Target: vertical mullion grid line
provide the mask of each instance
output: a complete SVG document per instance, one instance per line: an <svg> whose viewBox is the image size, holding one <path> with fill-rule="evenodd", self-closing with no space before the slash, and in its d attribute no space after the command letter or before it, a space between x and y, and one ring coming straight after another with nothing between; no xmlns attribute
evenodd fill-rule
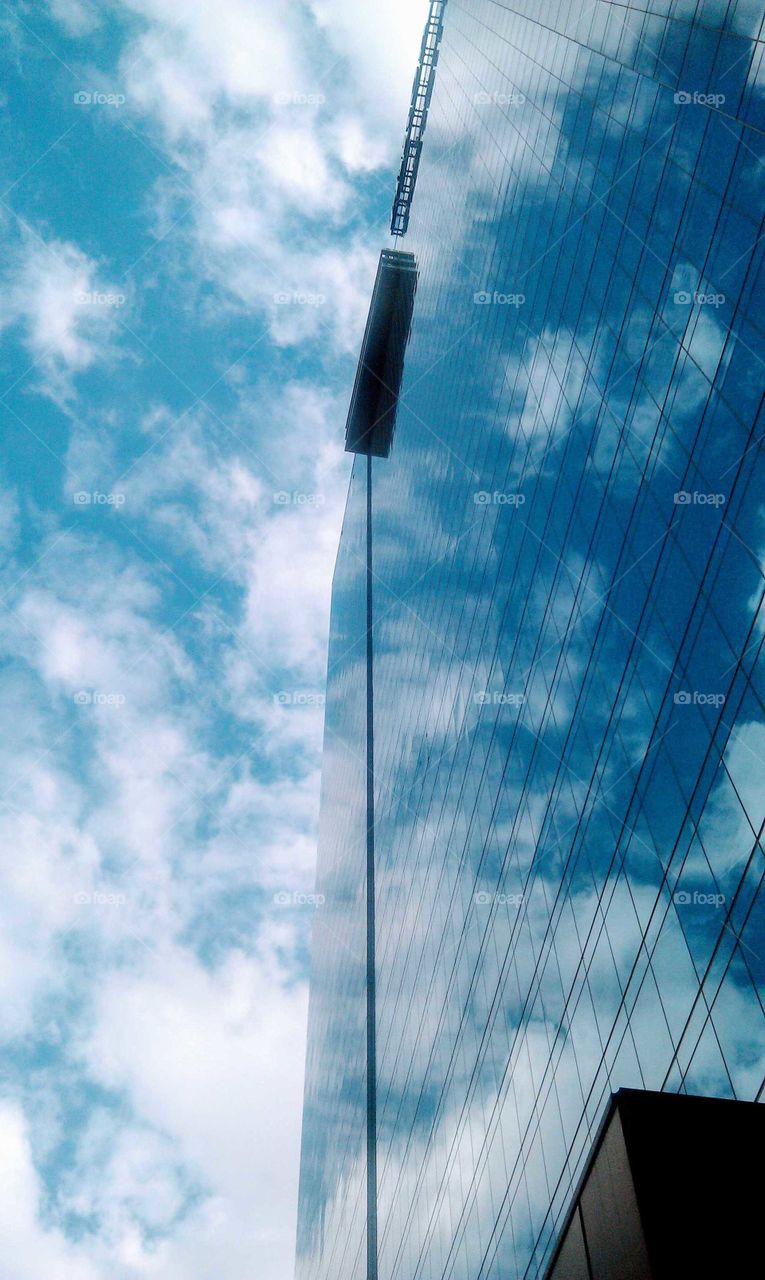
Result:
<svg viewBox="0 0 765 1280"><path fill-rule="evenodd" d="M366 914L367 942L366 954L367 1040L367 1280L377 1280L377 1150L376 1009L376 944L375 859L374 736L373 715L374 693L373 658L373 557L372 522L372 464L371 441L368 440L366 488L366 652L367 678L366 736L367 756Z"/></svg>

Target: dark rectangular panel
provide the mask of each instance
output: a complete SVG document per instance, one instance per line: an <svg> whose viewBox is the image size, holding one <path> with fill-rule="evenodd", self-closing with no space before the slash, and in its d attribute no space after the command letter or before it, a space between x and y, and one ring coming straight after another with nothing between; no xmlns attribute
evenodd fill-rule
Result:
<svg viewBox="0 0 765 1280"><path fill-rule="evenodd" d="M748 1274L748 1260L760 1251L761 1179L753 1175L765 1140L765 1111L757 1104L722 1099L622 1089L613 1098L593 1148L548 1271L546 1280L676 1280L680 1276L698 1277Z"/></svg>
<svg viewBox="0 0 765 1280"><path fill-rule="evenodd" d="M761 1105L727 1099L624 1090L617 1094L620 1118L655 1280L674 1280L678 1275L743 1276L751 1273L753 1259L760 1257L753 1270L762 1270L762 1153L765 1142L765 1112Z"/></svg>
<svg viewBox="0 0 765 1280"><path fill-rule="evenodd" d="M346 426L346 451L384 457L389 455L395 426L396 414L413 311L417 277L414 254L385 250L381 254Z"/></svg>

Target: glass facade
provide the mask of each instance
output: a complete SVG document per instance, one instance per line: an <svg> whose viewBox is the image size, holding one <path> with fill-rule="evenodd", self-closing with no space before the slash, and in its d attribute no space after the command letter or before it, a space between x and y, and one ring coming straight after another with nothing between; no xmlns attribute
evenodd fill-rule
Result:
<svg viewBox="0 0 765 1280"><path fill-rule="evenodd" d="M366 1255L367 1022L366 819L366 736L367 714L366 572L367 478L364 464L352 475L333 584L330 659L326 708L318 866L303 1124L297 1252L307 1275L333 1277L365 1275Z"/></svg>
<svg viewBox="0 0 765 1280"><path fill-rule="evenodd" d="M371 504L376 952L376 1252L379 1280L499 1280L542 1276L611 1093L623 1087L759 1099L765 1077L763 826L765 815L765 463L762 210L765 90L763 0L661 0L629 8L598 0L447 0L437 75L404 249L417 256L417 295L391 457L378 459L355 458L333 596L321 843L301 1179L297 1280L360 1280L367 1275L367 516Z"/></svg>

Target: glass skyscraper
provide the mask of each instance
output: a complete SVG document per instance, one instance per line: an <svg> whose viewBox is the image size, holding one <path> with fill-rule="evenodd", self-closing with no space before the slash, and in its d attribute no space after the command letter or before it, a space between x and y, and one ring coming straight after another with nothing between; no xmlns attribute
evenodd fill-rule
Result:
<svg viewBox="0 0 765 1280"><path fill-rule="evenodd" d="M763 826L765 815L765 499L763 158L765 154L765 51L762 0L651 0L629 7L597 0L451 0L432 4L394 212L395 251L382 261L349 422L349 446L356 451L333 589L323 790L299 1212L297 1280L511 1280L544 1276L610 1098L620 1088L757 1101L765 1077ZM366 373L388 390L380 401L363 384Z"/></svg>

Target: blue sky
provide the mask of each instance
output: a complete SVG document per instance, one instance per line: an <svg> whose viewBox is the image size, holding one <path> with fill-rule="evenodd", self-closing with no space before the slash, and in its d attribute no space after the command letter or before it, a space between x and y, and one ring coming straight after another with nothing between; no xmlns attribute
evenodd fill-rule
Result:
<svg viewBox="0 0 765 1280"><path fill-rule="evenodd" d="M313 888L329 589L348 472L341 444L345 410L379 247L386 243L387 219L426 3L348 0L219 0L213 8L199 0L19 0L0 6L2 157L0 173L0 411L4 440L0 500L3 768L0 957L0 1231L3 1273L13 1280L121 1278L286 1280L292 1273L311 909L299 900Z"/></svg>

